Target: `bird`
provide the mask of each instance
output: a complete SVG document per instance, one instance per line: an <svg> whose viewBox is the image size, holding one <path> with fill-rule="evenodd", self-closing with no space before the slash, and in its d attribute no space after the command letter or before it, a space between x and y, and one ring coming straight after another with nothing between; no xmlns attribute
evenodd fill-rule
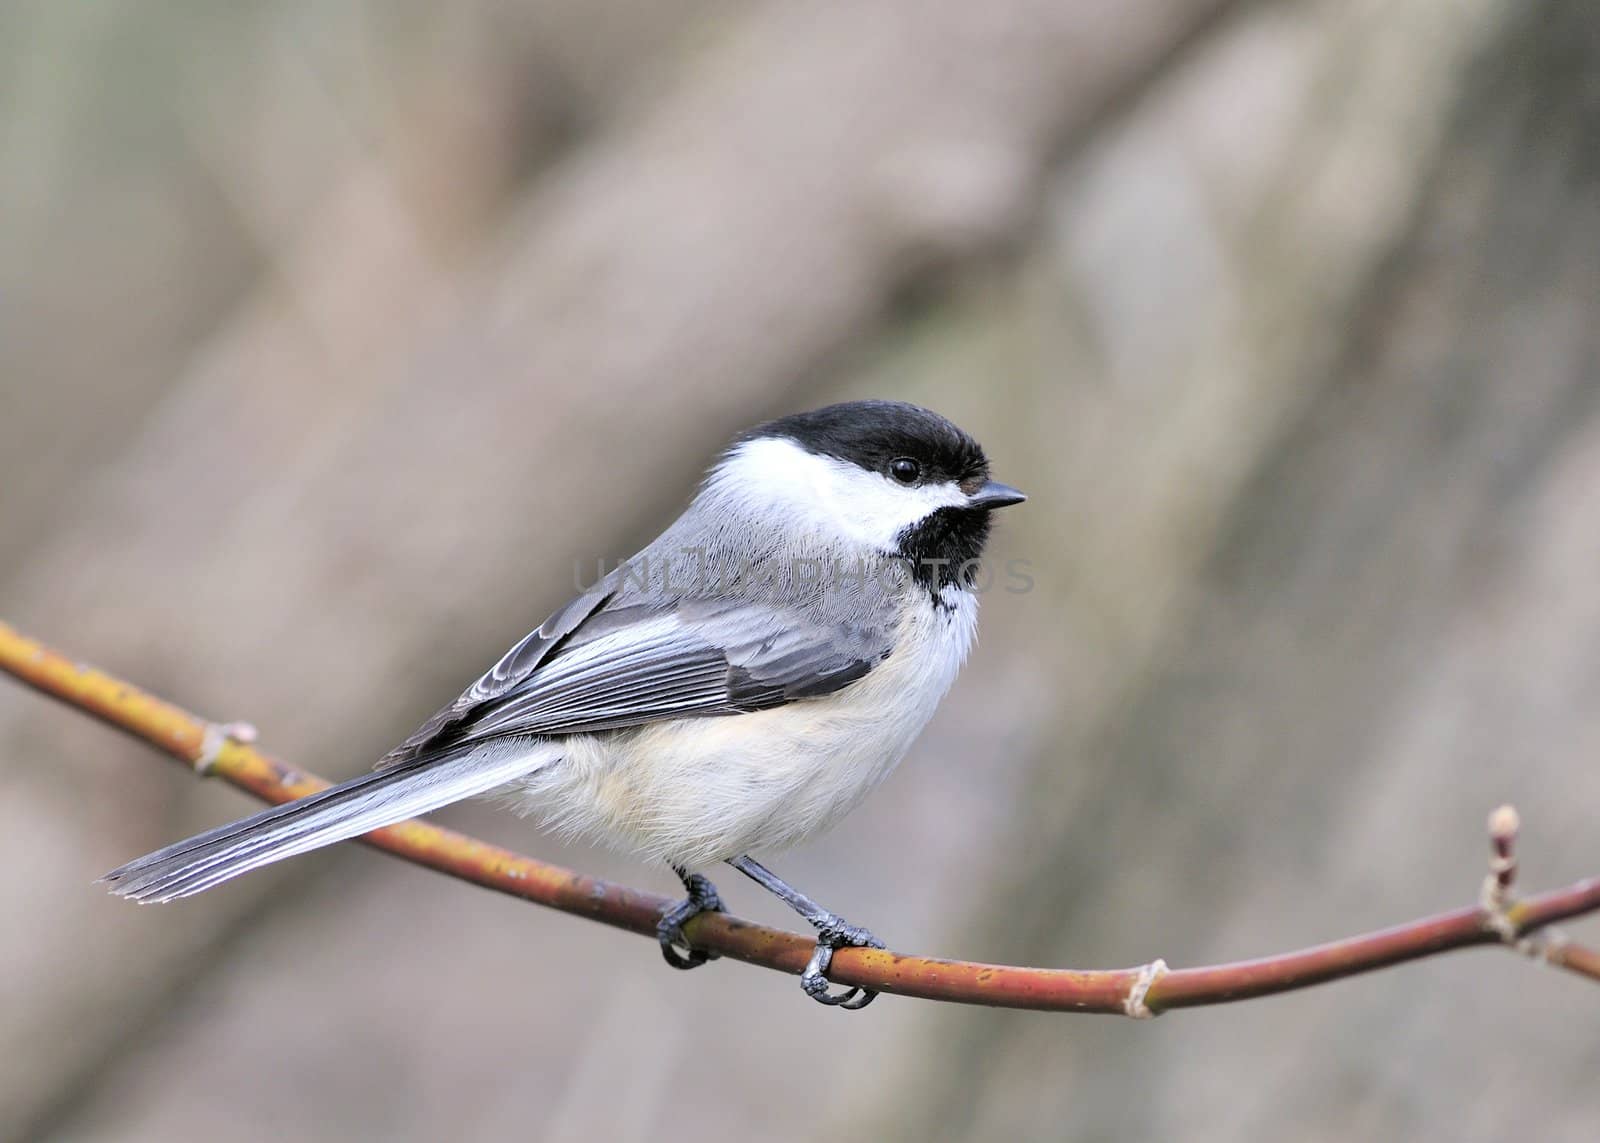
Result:
<svg viewBox="0 0 1600 1143"><path fill-rule="evenodd" d="M686 510L643 550L602 576L510 648L488 671L362 776L218 827L129 862L102 878L114 894L141 902L164 902L200 893L251 870L477 796L488 795L562 836L593 839L672 869L684 885L685 899L662 912L656 933L663 958L675 968L694 969L715 957L689 943L682 928L693 916L725 907L704 869L727 863L784 901L816 930L816 945L800 982L807 995L832 1007L863 1008L877 992L854 987L835 993L826 977L835 949L884 946L871 932L816 904L750 855L790 847L831 827L858 805L899 763L949 690L976 637L980 563L995 510L1025 501L1023 492L991 478L985 452L972 436L935 411L898 401L860 399L769 420L739 435L715 460Z"/></svg>

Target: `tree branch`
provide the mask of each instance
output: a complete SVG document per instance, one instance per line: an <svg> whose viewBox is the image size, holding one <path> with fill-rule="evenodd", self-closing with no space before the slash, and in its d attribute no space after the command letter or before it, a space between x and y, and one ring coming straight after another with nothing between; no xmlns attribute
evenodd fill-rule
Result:
<svg viewBox="0 0 1600 1143"><path fill-rule="evenodd" d="M1555 922L1600 910L1600 877L1517 901L1513 899L1515 814L1504 808L1490 820L1494 855L1480 904L1308 949L1249 961L1170 971L1160 960L1134 968L1094 971L1003 966L913 956L875 949L839 950L829 976L839 983L921 998L1006 1007L1151 1016L1169 1009L1214 1004L1284 992L1466 947L1499 943L1592 979L1600 980L1600 954L1557 935L1538 933ZM0 668L26 684L149 743L204 775L216 776L269 802L280 803L316 792L329 784L254 750L249 727L211 724L103 672L71 661L0 622ZM500 892L651 937L667 899L549 865L416 819L367 834L362 842L424 866ZM777 930L724 914L707 914L690 921L686 933L697 947L756 965L798 975L811 955L813 937Z"/></svg>

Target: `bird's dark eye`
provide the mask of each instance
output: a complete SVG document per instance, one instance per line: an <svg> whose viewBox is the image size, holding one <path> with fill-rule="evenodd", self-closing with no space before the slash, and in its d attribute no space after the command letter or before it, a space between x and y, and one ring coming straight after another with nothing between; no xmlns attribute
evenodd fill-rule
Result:
<svg viewBox="0 0 1600 1143"><path fill-rule="evenodd" d="M891 461L889 465L890 475L898 482L908 485L915 483L921 474L921 468L917 461L910 458L902 457Z"/></svg>

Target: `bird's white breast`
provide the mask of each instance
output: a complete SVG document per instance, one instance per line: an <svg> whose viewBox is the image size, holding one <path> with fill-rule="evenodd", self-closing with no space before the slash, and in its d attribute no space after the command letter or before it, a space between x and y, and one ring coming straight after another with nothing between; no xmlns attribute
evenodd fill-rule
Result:
<svg viewBox="0 0 1600 1143"><path fill-rule="evenodd" d="M563 757L521 781L512 803L561 832L594 838L641 855L680 866L704 866L748 851L785 848L830 827L858 804L893 769L936 709L971 646L976 626L976 598L970 593L950 586L935 605L924 595L905 611L888 657L861 679L828 696L741 715L675 720L614 734L576 736L562 740Z"/></svg>

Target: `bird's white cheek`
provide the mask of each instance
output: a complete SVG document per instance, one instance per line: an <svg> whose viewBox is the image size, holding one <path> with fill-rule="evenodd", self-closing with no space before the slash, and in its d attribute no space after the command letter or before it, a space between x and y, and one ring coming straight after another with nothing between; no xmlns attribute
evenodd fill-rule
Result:
<svg viewBox="0 0 1600 1143"><path fill-rule="evenodd" d="M725 461L712 480L720 495L738 499L759 516L786 519L793 531L832 537L843 536L878 551L893 551L900 534L938 508L963 504L967 498L953 483L910 487L899 485L886 476L834 458L812 454L788 439L764 438L744 443Z"/></svg>
<svg viewBox="0 0 1600 1143"><path fill-rule="evenodd" d="M965 497L952 484L908 488L896 485L887 478L850 466L851 470L837 475L832 498L835 505L837 525L845 534L880 551L893 551L900 535L938 509L964 503Z"/></svg>

